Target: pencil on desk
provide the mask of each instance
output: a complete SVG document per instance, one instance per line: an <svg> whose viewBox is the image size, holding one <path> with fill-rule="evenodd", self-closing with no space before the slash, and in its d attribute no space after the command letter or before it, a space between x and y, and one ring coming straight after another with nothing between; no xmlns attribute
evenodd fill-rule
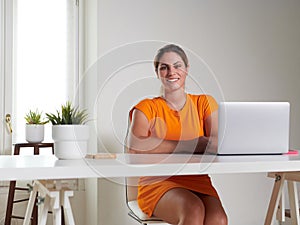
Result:
<svg viewBox="0 0 300 225"><path fill-rule="evenodd" d="M112 153L99 153L95 154L87 154L85 158L94 159L114 159L116 158L116 154Z"/></svg>

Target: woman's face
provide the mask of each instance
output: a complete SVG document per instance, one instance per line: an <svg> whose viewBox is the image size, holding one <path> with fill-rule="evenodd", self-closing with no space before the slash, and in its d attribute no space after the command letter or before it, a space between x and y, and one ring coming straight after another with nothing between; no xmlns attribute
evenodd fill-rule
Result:
<svg viewBox="0 0 300 225"><path fill-rule="evenodd" d="M162 56L159 61L158 69L157 70L157 74L161 81L165 89L165 91L173 91L181 88L185 89L184 88L186 77L188 73L188 66L185 66L185 64L181 57L177 53L173 52L167 52L162 55Z"/></svg>

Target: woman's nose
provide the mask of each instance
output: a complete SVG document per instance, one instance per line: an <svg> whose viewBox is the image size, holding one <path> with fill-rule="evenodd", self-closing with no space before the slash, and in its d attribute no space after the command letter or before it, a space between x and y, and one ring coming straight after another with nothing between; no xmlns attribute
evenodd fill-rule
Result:
<svg viewBox="0 0 300 225"><path fill-rule="evenodd" d="M174 66L169 66L168 72L170 73L168 74L172 74L171 75L175 73L175 69L176 70Z"/></svg>

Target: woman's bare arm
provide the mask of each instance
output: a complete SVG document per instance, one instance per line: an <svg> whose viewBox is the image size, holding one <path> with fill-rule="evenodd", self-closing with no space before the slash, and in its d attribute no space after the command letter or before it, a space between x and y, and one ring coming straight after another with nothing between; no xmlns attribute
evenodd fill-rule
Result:
<svg viewBox="0 0 300 225"><path fill-rule="evenodd" d="M184 141L180 141L166 140L151 136L149 136L150 124L144 113L137 109L133 111L132 123L130 128L127 142L127 146L129 153L191 153L204 153L209 143L212 143L208 146L213 146L214 141L210 140L210 135L214 135L216 131L215 130L215 120L214 122L215 115L213 114L205 120L205 132L207 136L203 136L192 140Z"/></svg>
<svg viewBox="0 0 300 225"><path fill-rule="evenodd" d="M129 129L128 139L127 141L129 152L130 153L172 153L175 148L176 148L177 142L178 141L168 141L160 139L156 137L149 136L150 124L147 118L141 110L135 109L133 112L131 125Z"/></svg>
<svg viewBox="0 0 300 225"><path fill-rule="evenodd" d="M204 122L205 122L205 133L207 138L209 139L208 144L206 150L206 152L214 154L216 154L218 150L218 111L214 111L210 116L208 116Z"/></svg>

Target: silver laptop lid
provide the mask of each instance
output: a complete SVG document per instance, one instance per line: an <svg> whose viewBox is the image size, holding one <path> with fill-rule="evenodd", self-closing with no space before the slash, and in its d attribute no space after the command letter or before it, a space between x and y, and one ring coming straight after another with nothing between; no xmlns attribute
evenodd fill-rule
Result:
<svg viewBox="0 0 300 225"><path fill-rule="evenodd" d="M221 102L219 105L219 122L218 145L218 154L279 154L288 152L289 148L289 127L290 105L288 102Z"/></svg>

